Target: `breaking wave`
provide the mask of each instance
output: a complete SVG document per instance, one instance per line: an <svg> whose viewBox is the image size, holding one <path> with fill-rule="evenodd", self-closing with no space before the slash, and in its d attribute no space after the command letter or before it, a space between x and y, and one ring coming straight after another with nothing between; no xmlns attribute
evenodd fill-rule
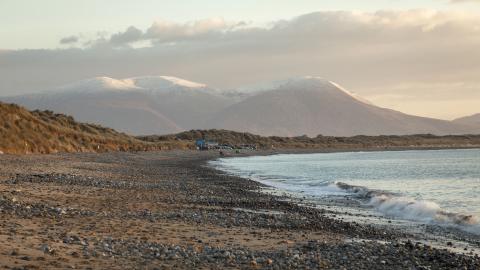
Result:
<svg viewBox="0 0 480 270"><path fill-rule="evenodd" d="M336 182L335 185L342 190L357 197L367 200L367 205L374 207L378 211L387 216L417 221L460 226L460 228L473 233L480 234L480 224L478 219L475 215L471 215L458 213L454 213L443 210L437 203L431 201L419 200L413 198L405 197L396 194L383 191L373 190L360 186L355 186L340 182Z"/></svg>

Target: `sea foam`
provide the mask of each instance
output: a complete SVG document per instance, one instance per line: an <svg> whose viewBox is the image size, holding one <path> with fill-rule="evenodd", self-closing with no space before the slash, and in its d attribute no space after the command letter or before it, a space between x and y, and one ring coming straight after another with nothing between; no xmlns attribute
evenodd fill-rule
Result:
<svg viewBox="0 0 480 270"><path fill-rule="evenodd" d="M365 187L350 185L340 182L335 183L338 188L363 199L367 200L367 204L386 216L424 222L458 226L460 228L473 233L480 234L480 224L477 216L459 213L454 213L446 211L440 207L437 203L431 201L423 200L401 196L393 193L369 189Z"/></svg>

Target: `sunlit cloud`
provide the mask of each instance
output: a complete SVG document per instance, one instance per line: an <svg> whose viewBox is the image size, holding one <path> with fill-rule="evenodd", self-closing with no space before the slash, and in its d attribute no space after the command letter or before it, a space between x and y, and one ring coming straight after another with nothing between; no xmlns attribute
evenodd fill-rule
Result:
<svg viewBox="0 0 480 270"><path fill-rule="evenodd" d="M4 94L15 94L47 89L56 85L88 77L103 75L117 77L152 74L171 74L191 80L206 82L215 87L232 88L242 85L294 76L309 75L321 76L337 82L364 96L376 96L394 94L409 95L419 100L428 99L420 93L431 93L431 100L459 96L472 92L457 92L468 87L479 92L480 56L480 17L463 12L424 10L405 11L353 12L345 11L309 13L292 19L273 22L263 27L242 22L232 22L217 18L181 23L160 20L143 29L131 25L124 31L112 34L104 33L97 38L74 43L79 48L43 50L23 50L3 52L0 56L3 63L0 67L0 91ZM450 85L467 81L470 86L436 87L437 84ZM471 94L473 100L478 97Z"/></svg>

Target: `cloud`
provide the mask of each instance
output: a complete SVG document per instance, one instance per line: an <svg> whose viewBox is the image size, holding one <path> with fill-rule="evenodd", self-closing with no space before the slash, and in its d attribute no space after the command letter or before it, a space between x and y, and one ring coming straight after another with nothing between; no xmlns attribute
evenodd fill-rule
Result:
<svg viewBox="0 0 480 270"><path fill-rule="evenodd" d="M114 47L117 46L127 46L136 42L149 41L156 44L171 43L192 40L219 37L226 34L226 32L235 30L246 25L244 22L227 22L221 18L210 18L208 19L200 20L184 23L183 24L162 20L155 21L145 32L133 26L128 27L125 31L114 34L109 38L101 37L95 40L92 40L86 43L89 46L110 45Z"/></svg>
<svg viewBox="0 0 480 270"><path fill-rule="evenodd" d="M214 35L220 35L226 31L230 30L235 24L227 23L223 18L211 18L183 24L178 24L166 21L156 21L146 32L145 38L151 39L158 43L183 41L185 40L203 38L210 38Z"/></svg>
<svg viewBox="0 0 480 270"><path fill-rule="evenodd" d="M115 34L110 37L110 41L112 44L119 45L127 44L133 42L137 41L141 39L142 39L143 33L142 31L137 28L133 26L129 26L126 31Z"/></svg>
<svg viewBox="0 0 480 270"><path fill-rule="evenodd" d="M60 40L60 44L71 44L76 43L80 40L79 39L77 36L67 36L69 37L65 37Z"/></svg>
<svg viewBox="0 0 480 270"><path fill-rule="evenodd" d="M401 12L395 11L381 11L373 13L365 13L345 11L329 12L319 12L303 15L291 20L285 20L272 23L270 27L254 27L244 22L228 22L221 18L213 18L183 23L184 24L160 20L153 23L150 27L143 31L133 26L128 27L125 31L116 33L110 36L103 34L99 38L86 42L87 47L109 44L114 47L118 45L127 45L134 42L147 41L157 45L172 44L180 42L190 42L192 46L197 42L236 42L261 41L266 39L275 38L285 41L292 37L297 37L317 42L329 38L331 42L341 43L350 40L354 42L375 38L374 42L387 42L398 41L402 42L411 37L430 38L441 37L442 30L451 35L463 35L467 33L479 33L478 25L480 21L477 17L463 13L447 12L441 12L430 10L414 10ZM76 36L63 39L68 42Z"/></svg>
<svg viewBox="0 0 480 270"><path fill-rule="evenodd" d="M435 84L446 84L462 82L480 83L480 17L471 14L448 11L413 10L405 11L352 12L347 11L319 12L303 15L292 19L273 22L264 27L238 22L230 22L217 18L181 23L158 21L146 29L139 29L133 26L121 32L104 36L86 43L86 47L69 49L8 51L0 54L0 61L5 64L0 66L0 95L21 93L47 89L60 84L88 77L104 75L120 78L148 74L171 74L191 80L206 82L217 87L230 87L300 75L318 75L337 82L362 95L404 94L403 90L389 86L406 85L410 94L424 100L428 98L418 93L428 91L418 88L419 83L432 86L430 93L435 93ZM451 88L441 98L456 96L455 88ZM149 46L140 48L129 45L138 42L148 42ZM438 98L434 94L431 100Z"/></svg>

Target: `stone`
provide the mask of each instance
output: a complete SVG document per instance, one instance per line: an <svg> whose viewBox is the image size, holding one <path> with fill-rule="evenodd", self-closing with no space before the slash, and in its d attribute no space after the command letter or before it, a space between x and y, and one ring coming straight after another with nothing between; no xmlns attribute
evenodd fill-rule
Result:
<svg viewBox="0 0 480 270"><path fill-rule="evenodd" d="M50 254L54 254L55 252L56 251L47 244L43 244L40 246L40 250L44 252L45 253Z"/></svg>

